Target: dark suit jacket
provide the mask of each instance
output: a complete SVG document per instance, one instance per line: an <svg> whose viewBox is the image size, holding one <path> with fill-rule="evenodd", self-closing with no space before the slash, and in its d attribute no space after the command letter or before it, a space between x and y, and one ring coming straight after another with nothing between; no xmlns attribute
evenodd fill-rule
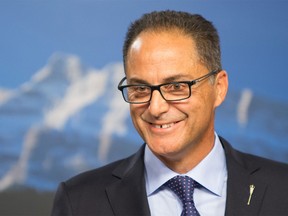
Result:
<svg viewBox="0 0 288 216"><path fill-rule="evenodd" d="M125 216L134 215L150 215L145 186L144 169L144 164L143 160L144 152L144 146L137 153L128 158L115 162L104 167L83 173L67 181L60 184L55 197L52 213L53 216L72 215L98 215L102 216L111 215L121 215ZM272 161L240 152L235 150L222 138L220 138L225 151L228 171L227 192L226 210L224 215L267 215L271 216L282 215L288 215L288 165ZM251 199L250 205L247 205L249 194L249 186L253 184L255 189Z"/></svg>

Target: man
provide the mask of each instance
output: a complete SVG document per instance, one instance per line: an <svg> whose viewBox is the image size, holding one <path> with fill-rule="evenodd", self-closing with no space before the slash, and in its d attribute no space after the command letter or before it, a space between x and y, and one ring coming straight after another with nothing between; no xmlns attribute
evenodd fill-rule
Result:
<svg viewBox="0 0 288 216"><path fill-rule="evenodd" d="M165 11L147 13L138 20L131 24L126 37L123 50L124 65L126 77L121 80L118 87L121 91L126 102L130 103L131 116L135 127L145 143L137 153L126 159L112 163L104 167L81 174L61 184L56 195L52 215L166 215L234 215L288 215L288 166L261 158L236 151L222 138L217 135L214 128L215 109L224 101L228 87L228 79L227 74L221 67L220 49L218 35L216 30L211 23L199 15L193 15L185 12ZM186 193L189 188L189 199ZM187 189L182 191L179 187Z"/></svg>

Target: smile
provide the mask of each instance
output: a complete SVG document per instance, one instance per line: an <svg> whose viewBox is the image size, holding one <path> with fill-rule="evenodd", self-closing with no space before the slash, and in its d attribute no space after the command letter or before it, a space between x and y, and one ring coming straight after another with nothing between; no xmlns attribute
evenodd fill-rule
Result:
<svg viewBox="0 0 288 216"><path fill-rule="evenodd" d="M172 127L172 126L176 124L174 123L169 123L171 124L166 124L160 125L152 124L152 126L156 128L160 128L164 129Z"/></svg>

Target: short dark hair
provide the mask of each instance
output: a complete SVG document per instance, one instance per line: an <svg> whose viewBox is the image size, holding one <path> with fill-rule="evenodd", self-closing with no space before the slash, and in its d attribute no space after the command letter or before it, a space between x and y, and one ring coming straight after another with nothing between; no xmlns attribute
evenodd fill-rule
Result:
<svg viewBox="0 0 288 216"><path fill-rule="evenodd" d="M185 12L176 11L168 10L163 11L156 11L149 13L145 14L139 19L135 21L129 26L125 39L123 47L123 56L124 68L126 68L126 61L129 49L134 40L143 32L152 31L154 32L161 31L177 30L186 35L190 37L195 41L198 54L201 62L210 70L221 70L221 54L219 37L216 29L211 22L207 20L198 14L192 14Z"/></svg>

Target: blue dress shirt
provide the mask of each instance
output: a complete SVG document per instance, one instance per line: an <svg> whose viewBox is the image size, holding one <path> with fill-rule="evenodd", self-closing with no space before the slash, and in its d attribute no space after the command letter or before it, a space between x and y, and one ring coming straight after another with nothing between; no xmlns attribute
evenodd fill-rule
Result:
<svg viewBox="0 0 288 216"><path fill-rule="evenodd" d="M209 154L194 168L184 175L190 176L202 186L194 190L194 201L197 209L201 216L218 216L225 214L226 195L227 183L227 170L224 150L216 133L215 134L215 143L213 148ZM170 179L179 174L171 170L162 163L151 151L146 144L144 160L145 166L146 188L148 201L151 213L152 216L174 216L181 215L182 209L182 204L179 198L172 191L161 186Z"/></svg>

